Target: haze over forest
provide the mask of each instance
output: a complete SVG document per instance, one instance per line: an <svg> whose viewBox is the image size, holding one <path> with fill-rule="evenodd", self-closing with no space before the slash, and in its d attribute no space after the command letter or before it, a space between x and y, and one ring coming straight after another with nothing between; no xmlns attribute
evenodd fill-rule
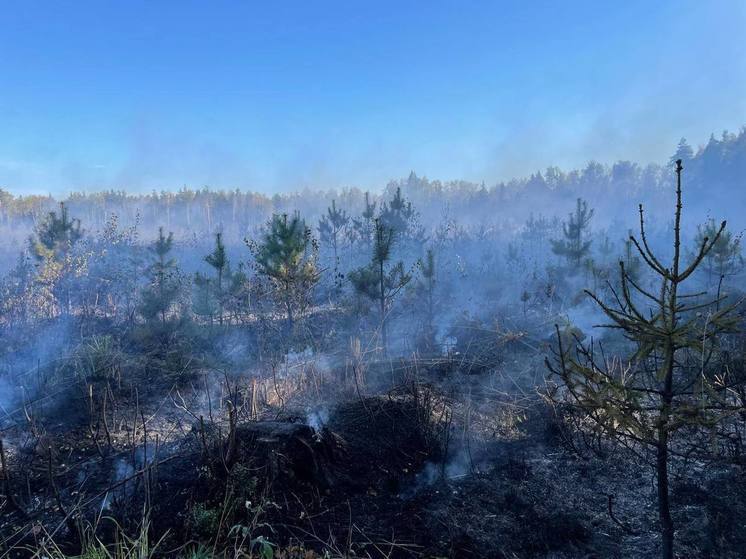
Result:
<svg viewBox="0 0 746 559"><path fill-rule="evenodd" d="M739 39L746 17L742 1L635 3L601 7L585 0L566 6L546 1L485 6L432 5L425 11L416 3L384 3L363 7L334 2L324 8L307 5L263 6L222 1L210 9L197 2L137 2L103 8L87 1L13 5L4 10L0 42L4 70L0 74L0 186L15 193L66 195L73 191L124 190L141 193L182 188L244 189L268 195L298 190L355 187L372 191L411 171L444 181L461 180L488 184L523 177L554 164L568 171L594 160L609 165L618 160L663 164L680 138L687 137L695 148L726 128L737 133L746 113L746 45Z"/></svg>
<svg viewBox="0 0 746 559"><path fill-rule="evenodd" d="M746 543L746 270L742 239L746 224L746 7L742 2L502 3L493 5L292 3L275 6L227 2L134 2L113 6L84 1L4 5L0 20L0 544L0 557L68 559L198 559L589 558L742 558Z"/></svg>

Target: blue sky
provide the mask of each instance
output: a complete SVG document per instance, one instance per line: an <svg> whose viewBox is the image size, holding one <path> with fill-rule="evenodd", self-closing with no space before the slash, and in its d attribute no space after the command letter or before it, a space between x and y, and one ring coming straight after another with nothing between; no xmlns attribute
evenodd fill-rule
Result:
<svg viewBox="0 0 746 559"><path fill-rule="evenodd" d="M649 2L389 2L53 1L20 0L4 2L0 14L0 186L16 193L122 188L134 191L207 185L217 188L245 188L266 192L349 186L376 188L412 170L432 178L495 182L556 164L569 169L593 159L608 162L624 158L644 162L665 160L683 135L696 145L724 129L736 130L746 123L746 2L736 0Z"/></svg>

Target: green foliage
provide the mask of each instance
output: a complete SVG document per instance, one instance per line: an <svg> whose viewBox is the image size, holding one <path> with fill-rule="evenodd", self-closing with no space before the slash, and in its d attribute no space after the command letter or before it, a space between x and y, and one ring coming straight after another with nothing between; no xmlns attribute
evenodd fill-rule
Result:
<svg viewBox="0 0 746 559"><path fill-rule="evenodd" d="M733 331L736 325L735 305L724 305L723 297L701 302L682 292L683 285L719 243L725 229L725 222L715 229L712 236L703 236L695 255L687 267L681 264L681 161L677 161L677 192L672 263L666 267L650 248L647 240L642 206L640 206L640 240L630 236L630 241L660 284L659 290L650 291L641 286L620 261L620 293L616 294L615 304L604 303L597 295L587 292L611 322L606 327L621 332L635 347L628 359L610 359L594 351L593 345L584 345L576 335L569 338L557 328L558 343L557 358L554 364L547 360L548 368L560 378L570 400L593 421L601 432L615 439L651 447L655 450L659 512L663 542L663 558L673 558L673 524L669 508L668 467L671 439L681 428L710 429L734 411L729 399L733 388L720 353L722 334Z"/></svg>
<svg viewBox="0 0 746 559"><path fill-rule="evenodd" d="M205 257L205 261L212 267L213 267L219 276L228 269L229 264L224 245L222 241L222 233L216 233L216 245L214 251Z"/></svg>
<svg viewBox="0 0 746 559"><path fill-rule="evenodd" d="M392 249L395 237L395 231L383 224L381 220L377 219L374 222L374 242L372 259L369 264L351 272L348 277L356 292L378 303L380 315L380 326L384 352L387 348L387 315L392 302L399 293L411 280L411 274L406 272L402 261L390 264Z"/></svg>
<svg viewBox="0 0 746 559"><path fill-rule="evenodd" d="M173 234L169 233L167 237L160 226L158 237L149 248L152 258L151 264L148 269L149 283L141 292L141 298L140 313L148 323L158 319L164 326L172 316L180 294L181 284L175 260L169 257L173 244Z"/></svg>
<svg viewBox="0 0 746 559"><path fill-rule="evenodd" d="M391 229L397 237L404 241L412 241L417 243L421 243L425 241L424 230L419 221L419 214L413 207L411 202L402 195L401 187L397 187L392 199L382 204L379 217L384 226Z"/></svg>
<svg viewBox="0 0 746 559"><path fill-rule="evenodd" d="M309 228L297 213L290 219L287 214L279 215L275 214L267 224L267 228L259 242L247 242L253 254L257 272L271 283L273 289L273 293L280 306L284 309L288 330L292 331L297 316L303 313L310 301L310 295L319 278L317 263L318 248Z"/></svg>
<svg viewBox="0 0 746 559"><path fill-rule="evenodd" d="M339 246L341 239L349 224L350 219L345 211L337 208L335 200L332 200L331 206L327 209L327 213L320 218L318 229L320 242L324 245L332 249L333 253L335 267L339 265L338 254Z"/></svg>
<svg viewBox="0 0 746 559"><path fill-rule="evenodd" d="M50 212L42 223L36 230L36 237L29 240L32 252L39 261L49 258L62 259L82 237L84 233L79 219L71 219L64 203L60 203L60 213Z"/></svg>
<svg viewBox="0 0 746 559"><path fill-rule="evenodd" d="M407 232L411 221L416 215L411 203L403 197L400 186L397 188L393 197L390 201L383 203L379 217L384 226L393 230L395 234L402 236Z"/></svg>
<svg viewBox="0 0 746 559"><path fill-rule="evenodd" d="M199 272L196 273L193 281L195 289L193 300L193 311L199 316L206 317L211 325L216 314L219 324L223 325L225 305L233 284L233 280L230 265L222 239L222 233L217 233L214 251L204 258L205 262L213 268L215 275L211 278Z"/></svg>
<svg viewBox="0 0 746 559"><path fill-rule="evenodd" d="M221 514L220 510L213 508L209 508L205 505L201 503L197 503L192 508L190 513L192 529L196 535L202 538L210 538L215 537L220 522Z"/></svg>
<svg viewBox="0 0 746 559"><path fill-rule="evenodd" d="M552 250L554 253L565 258L570 266L579 267L583 258L589 254L592 241L587 239L590 222L594 212L593 209L589 209L586 201L578 198L576 202L576 208L574 212L569 214L567 221L563 223L563 238L551 240Z"/></svg>
<svg viewBox="0 0 746 559"><path fill-rule="evenodd" d="M99 380L111 381L117 379L120 374L120 366L122 358L122 353L116 344L112 336L108 335L93 336L80 345L76 353L75 367L77 374L87 382Z"/></svg>
<svg viewBox="0 0 746 559"><path fill-rule="evenodd" d="M168 534L164 534L158 541L152 541L150 537L150 519L146 515L138 525L136 534L131 536L127 534L120 524L111 517L105 517L99 520L107 520L113 524L115 536L114 543L108 544L103 543L96 535L96 526L89 526L82 531L81 544L82 550L79 555L71 555L61 550L54 542L53 534L45 534L45 538L39 538L31 556L52 559L151 559L162 555L159 548Z"/></svg>
<svg viewBox="0 0 746 559"><path fill-rule="evenodd" d="M84 253L76 253L72 251L84 234L79 220L70 218L66 206L61 203L59 216L56 212L50 212L42 223L36 228L35 235L29 239L29 247L38 264L34 285L34 295L36 305L45 308L44 314L51 317L58 309L69 314L72 309L72 278L85 274L87 261Z"/></svg>
<svg viewBox="0 0 746 559"><path fill-rule="evenodd" d="M106 550L101 546L90 546L85 549L81 555L75 559L109 559L109 555Z"/></svg>

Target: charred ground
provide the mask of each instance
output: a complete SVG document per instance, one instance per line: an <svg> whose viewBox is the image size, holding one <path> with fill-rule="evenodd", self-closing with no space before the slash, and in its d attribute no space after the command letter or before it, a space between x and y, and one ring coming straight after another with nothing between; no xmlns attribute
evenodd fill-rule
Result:
<svg viewBox="0 0 746 559"><path fill-rule="evenodd" d="M220 233L184 241L161 228L153 242L142 242L136 229L122 229L113 217L101 234L89 234L65 205L38 224L17 266L2 280L2 328L0 553L10 557L505 557L654 557L672 548L682 557L739 557L743 548L745 384L740 238L712 221L682 230L675 197L676 224L614 242L609 229L594 233L594 211L578 198L566 219L533 218L514 232L446 223L430 228L399 186L384 200L369 198L353 216L333 203L314 229L299 214L276 214L239 243ZM658 259L680 258L683 274L658 266ZM610 321L615 329L597 330L592 326ZM686 279L691 290L675 292Z"/></svg>

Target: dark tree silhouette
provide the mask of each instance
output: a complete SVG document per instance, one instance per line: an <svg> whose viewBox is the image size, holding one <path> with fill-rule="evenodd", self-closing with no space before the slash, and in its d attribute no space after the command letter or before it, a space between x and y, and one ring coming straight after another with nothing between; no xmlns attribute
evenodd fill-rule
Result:
<svg viewBox="0 0 746 559"><path fill-rule="evenodd" d="M682 287L717 244L725 228L723 221L712 238L704 237L693 260L686 268L682 264L681 228L682 203L681 188L682 163L679 159L676 163L677 183L672 263L665 266L651 249L646 236L643 208L640 204L640 239L631 236L631 241L647 267L659 280L660 288L651 292L639 284L620 261L621 293L616 294L616 304L606 304L596 294L586 291L611 321L606 327L618 330L636 346L636 351L626 362L606 359L592 347L562 335L557 327L558 349L555 362L547 361L549 370L560 378L570 400L604 433L615 439L621 439L654 449L658 496L658 507L664 559L673 559L674 527L670 509L668 471L672 439L676 432L687 426L712 427L732 411L728 398L728 383L723 380L719 359L719 338L736 327L735 304L720 308L723 297L700 304L682 291Z"/></svg>
<svg viewBox="0 0 746 559"><path fill-rule="evenodd" d="M576 208L574 212L569 214L567 221L563 223L563 236L562 238L551 241L553 253L566 258L569 265L579 268L583 258L589 254L592 242L588 237L588 231L594 211L588 208L587 202L579 198L576 200Z"/></svg>
<svg viewBox="0 0 746 559"><path fill-rule="evenodd" d="M374 222L374 245L371 263L354 271L349 274L349 278L356 291L372 300L377 302L380 315L380 329L383 351L388 352L387 316L393 301L399 293L411 280L411 275L405 271L403 262L399 261L391 266L392 250L395 237L394 230L386 226L378 218Z"/></svg>

